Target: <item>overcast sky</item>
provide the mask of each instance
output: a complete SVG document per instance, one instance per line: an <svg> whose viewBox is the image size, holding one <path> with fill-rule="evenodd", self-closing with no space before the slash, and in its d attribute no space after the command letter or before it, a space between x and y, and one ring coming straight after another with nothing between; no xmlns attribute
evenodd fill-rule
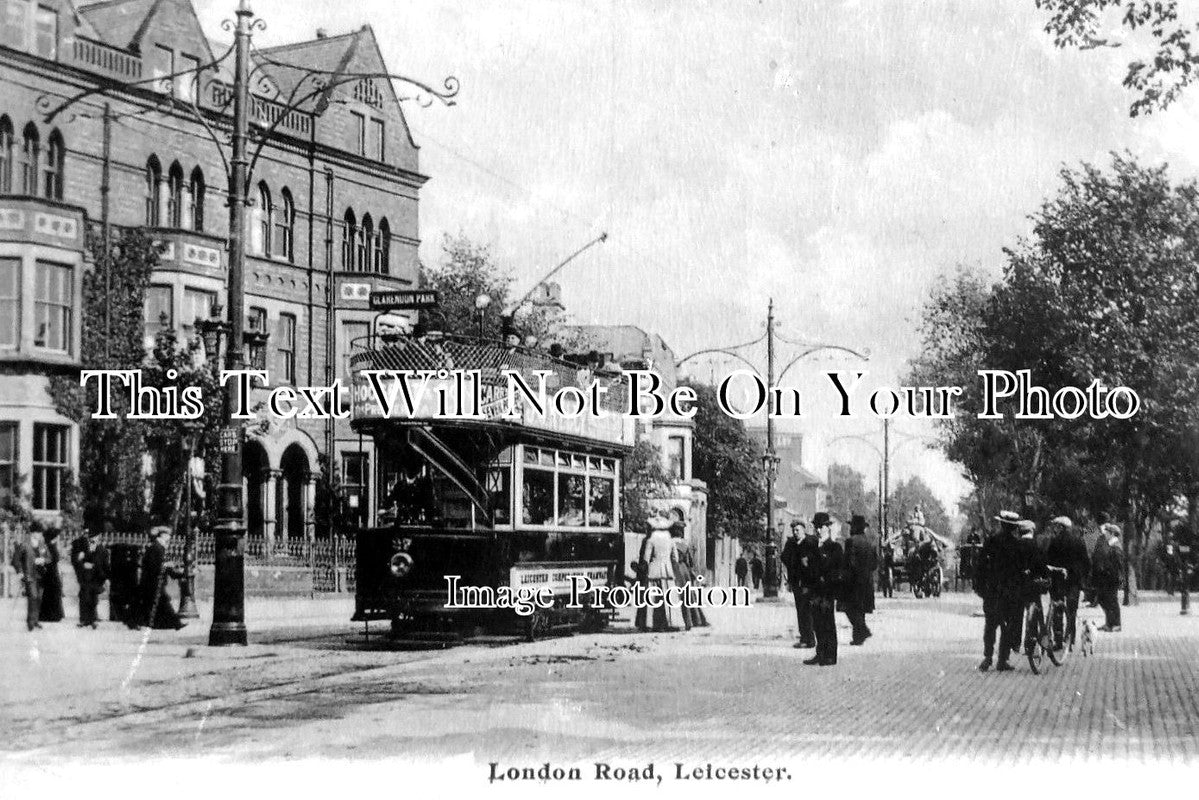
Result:
<svg viewBox="0 0 1199 800"><path fill-rule="evenodd" d="M612 237L560 273L564 302L580 323L633 323L662 335L679 356L707 346L747 341L762 333L767 299L774 297L783 336L841 343L872 352L869 381L893 384L918 346L915 320L931 280L961 262L999 273L1003 248L1028 230L1027 217L1055 187L1061 164L1108 160L1108 151L1126 149L1190 177L1199 161L1197 89L1170 112L1141 121L1128 118L1130 97L1120 85L1130 49L1055 52L1032 0L1005 2L675 2L507 0L360 1L254 0L253 8L270 25L258 40L265 45L310 38L319 26L335 34L371 23L391 68L435 84L452 73L463 85L456 107L406 108L428 182L421 198L422 258L438 261L442 234L460 232L488 244L524 287L601 230ZM832 396L814 369L855 366L839 360L805 361L786 380L811 395L803 428L826 445L816 464L839 459L873 471L877 459L865 445L828 439L878 428L872 420L831 421L815 395ZM896 455L896 474L922 473L948 503L964 488L951 466L913 444ZM201 16L211 31L232 10L233 0L198 0ZM919 434L928 427L901 420L896 427Z"/></svg>

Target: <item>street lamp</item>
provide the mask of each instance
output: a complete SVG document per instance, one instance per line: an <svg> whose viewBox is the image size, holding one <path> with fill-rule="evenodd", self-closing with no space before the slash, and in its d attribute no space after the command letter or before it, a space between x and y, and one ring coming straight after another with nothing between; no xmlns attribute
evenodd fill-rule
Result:
<svg viewBox="0 0 1199 800"><path fill-rule="evenodd" d="M484 336L486 311L492 301L491 297L484 293L478 295L475 299L474 304L477 318L478 338L483 340Z"/></svg>
<svg viewBox="0 0 1199 800"><path fill-rule="evenodd" d="M753 362L737 351L756 345L765 339L767 347L765 385L772 388L780 383L790 369L803 359L816 353L829 350L842 351L864 360L869 359L869 351L860 352L838 344L792 341L776 333L772 297L769 301L765 334L752 341L727 347L706 348L689 354L676 362L676 370L691 359L707 354L719 353L736 359L747 365L761 379L761 372ZM779 460L774 447L774 412L773 393L767 393L766 452L762 460L767 479L766 523L767 527L767 553L774 549L773 537L774 521L774 481L777 474ZM776 383L775 366L775 337L791 344L806 348L789 361L778 374ZM777 597L781 573L776 566L771 573L771 564L768 559L766 574L764 578L764 597Z"/></svg>

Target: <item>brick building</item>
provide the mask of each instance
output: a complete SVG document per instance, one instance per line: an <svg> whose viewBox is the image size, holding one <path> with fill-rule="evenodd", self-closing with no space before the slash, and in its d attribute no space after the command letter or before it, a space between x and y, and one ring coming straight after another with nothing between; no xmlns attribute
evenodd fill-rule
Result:
<svg viewBox="0 0 1199 800"><path fill-rule="evenodd" d="M0 0L0 378L0 502L15 491L29 497L38 515L53 516L61 509L62 482L78 464L78 431L57 414L47 392L49 375L79 370L82 273L88 268L85 231L106 219L116 226L146 226L165 248L146 295L147 340L164 324L194 337L195 321L226 305L228 208L225 157L230 120L233 56L205 36L189 0ZM253 166L246 279L247 329L268 336L246 351L249 362L269 370L272 384L325 386L346 374L350 341L371 332L370 291L414 286L418 278L418 197L426 178L418 170L418 152L390 81L365 78L335 85L339 77L388 71L369 26L347 33L256 51L251 107L252 153L266 139ZM248 528L269 539L311 536L318 454L329 453L343 483L367 505L375 493L372 445L351 434L347 421L270 421L263 431L252 425L245 455ZM326 71L332 80L297 111L283 106L304 75L300 68ZM47 124L45 104L103 87Z"/></svg>

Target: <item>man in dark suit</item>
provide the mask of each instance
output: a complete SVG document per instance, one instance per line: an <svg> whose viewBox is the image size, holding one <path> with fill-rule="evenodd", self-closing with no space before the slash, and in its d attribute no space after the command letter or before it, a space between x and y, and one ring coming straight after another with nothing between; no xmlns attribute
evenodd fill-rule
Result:
<svg viewBox="0 0 1199 800"><path fill-rule="evenodd" d="M863 515L853 515L850 526L850 536L845 546L846 593L841 606L851 624L853 632L850 645L862 645L872 634L865 621L865 615L873 613L875 604L873 578L878 565L875 548L865 532L869 526Z"/></svg>
<svg viewBox="0 0 1199 800"><path fill-rule="evenodd" d="M1105 523L1101 528L1101 532L1106 541L1106 547L1097 547L1092 562L1092 581L1099 605L1104 609L1105 623L1099 630L1118 633L1121 629L1121 610L1118 597L1118 593L1125 576L1125 571L1121 540L1122 533L1119 527L1112 523Z"/></svg>
<svg viewBox="0 0 1199 800"><path fill-rule="evenodd" d="M1060 516L1051 520L1052 536L1046 551L1046 564L1066 570L1064 578L1060 573L1054 573L1051 585L1051 595L1055 600L1064 599L1066 606L1064 629L1062 620L1056 618L1051 621L1056 639L1060 641L1064 638L1072 648L1076 634L1076 620L1082 584L1090 570L1090 561L1085 544L1080 536L1074 530L1070 517Z"/></svg>
<svg viewBox="0 0 1199 800"><path fill-rule="evenodd" d="M1023 577L1017 545L1020 517L1012 511L1002 511L995 519L1000 523L999 530L991 535L982 548L976 573L975 591L984 600L984 658L978 669L985 672L991 668L997 631L999 634L999 653L995 671L1009 671L1014 669L1009 663L1010 652L1019 648L1019 633L1022 626L1022 591Z"/></svg>
<svg viewBox="0 0 1199 800"><path fill-rule="evenodd" d="M109 574L109 555L106 547L100 543L98 533L85 529L84 533L73 541L71 547L71 560L77 579L79 590L79 604L80 612L79 627L97 627L97 604Z"/></svg>
<svg viewBox="0 0 1199 800"><path fill-rule="evenodd" d="M813 627L816 640L816 652L813 658L803 661L808 665L828 666L837 664L837 635L835 617L836 602L842 595L844 559L843 547L834 538L832 521L826 512L817 512L812 521L812 526L822 540L819 547L817 560L814 571L815 584L812 605Z"/></svg>
<svg viewBox="0 0 1199 800"><path fill-rule="evenodd" d="M738 586L743 587L746 585L746 579L748 572L748 563L743 552L736 560L734 570Z"/></svg>
<svg viewBox="0 0 1199 800"><path fill-rule="evenodd" d="M18 543L14 549L11 559L11 566L20 575L27 600L27 627L29 631L42 627L40 621L43 584L50 559L50 553L42 533L31 528L27 533L26 541Z"/></svg>
<svg viewBox="0 0 1199 800"><path fill-rule="evenodd" d="M803 522L797 521L792 524L793 535L784 548L783 560L787 570L788 584L793 594L797 618L797 629L799 640L794 646L801 649L814 648L816 644L813 626L811 602L812 598L813 573L819 553L819 541L815 532L809 532Z"/></svg>

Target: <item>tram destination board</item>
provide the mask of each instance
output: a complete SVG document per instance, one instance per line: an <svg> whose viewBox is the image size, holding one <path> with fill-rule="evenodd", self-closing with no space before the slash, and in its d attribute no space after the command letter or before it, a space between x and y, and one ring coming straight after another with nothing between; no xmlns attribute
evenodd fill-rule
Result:
<svg viewBox="0 0 1199 800"><path fill-rule="evenodd" d="M439 294L435 291L408 290L372 291L368 302L372 310L419 310L435 308L439 306Z"/></svg>

